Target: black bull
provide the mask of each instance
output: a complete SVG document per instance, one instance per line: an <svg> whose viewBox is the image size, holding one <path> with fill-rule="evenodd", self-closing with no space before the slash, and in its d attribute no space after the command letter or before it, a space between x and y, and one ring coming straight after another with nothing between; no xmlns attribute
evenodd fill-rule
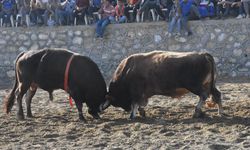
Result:
<svg viewBox="0 0 250 150"><path fill-rule="evenodd" d="M41 50L31 51L20 53L16 60L15 67L15 74L16 80L12 90L7 96L5 100L5 109L6 113L10 112L16 97L18 106L17 117L19 119L24 119L24 116L22 106L22 98L27 91L26 97L27 117L32 117L31 108L31 101L36 92L38 86L51 94L55 89L64 89L65 72L67 63L71 56L74 55L74 56L70 65L68 75L68 89L67 91L74 100L79 113L79 120L85 120L82 113L82 103L86 102L86 104L88 107L88 112L95 118L99 118L98 112L102 111L102 105L105 101L105 96L107 93L106 84L102 75L97 65L89 58L85 56L78 55L66 50L58 49L45 49Z"/></svg>
<svg viewBox="0 0 250 150"><path fill-rule="evenodd" d="M199 96L200 100L195 110L194 117L201 117L205 114L201 110L202 107L207 98L211 95L211 100L218 105L218 111L220 115L223 113L221 101L221 94L215 86L215 76L216 70L213 57L207 53L198 53L194 52L188 53L181 53L161 51L153 51L153 52L137 54L132 55L122 61L117 68L112 78L109 86L109 90L107 98L110 104L117 107L121 107L127 111L132 110L130 118L134 118L138 109L140 114L144 117L145 113L143 108L147 103L149 98L154 95L162 95L174 97L179 97L189 92Z"/></svg>

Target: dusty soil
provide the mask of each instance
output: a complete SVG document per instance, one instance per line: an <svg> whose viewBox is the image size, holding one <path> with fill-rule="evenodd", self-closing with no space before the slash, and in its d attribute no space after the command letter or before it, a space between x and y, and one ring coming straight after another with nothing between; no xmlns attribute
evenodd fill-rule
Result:
<svg viewBox="0 0 250 150"><path fill-rule="evenodd" d="M232 149L250 149L250 79L235 81L228 79L223 79L217 84L223 95L223 104L225 111L230 117L220 117L217 113L217 108L203 108L207 115L202 119L193 119L192 115L194 108L198 101L198 97L194 95L189 94L180 99L174 99L167 97L159 96L155 96L149 100L149 104L146 108L147 118L138 117L134 120L128 120L129 114L118 108L110 107L101 116L102 120L93 120L87 113L86 105L84 108L87 123L77 122L78 117L76 108L71 108L67 100L67 95L62 91L56 91L54 94L54 102L49 102L47 92L39 90L33 100L32 107L34 118L28 118L24 121L17 121L15 116L16 112L16 104L12 110L12 113L8 116L1 111L0 114L0 149L101 149L195 149L211 149L215 150ZM0 90L0 102L2 103L3 96L6 95L7 89Z"/></svg>

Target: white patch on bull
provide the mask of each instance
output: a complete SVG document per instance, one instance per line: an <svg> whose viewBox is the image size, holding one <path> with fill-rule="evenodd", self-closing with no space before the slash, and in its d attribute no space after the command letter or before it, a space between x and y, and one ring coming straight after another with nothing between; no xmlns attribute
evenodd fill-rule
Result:
<svg viewBox="0 0 250 150"><path fill-rule="evenodd" d="M130 118L133 119L135 117L139 107L139 105L135 103L131 105L131 108L132 110Z"/></svg>
<svg viewBox="0 0 250 150"><path fill-rule="evenodd" d="M203 86L204 85L211 82L212 80L212 76L211 72L209 73L208 74L203 82Z"/></svg>
<svg viewBox="0 0 250 150"><path fill-rule="evenodd" d="M30 84L30 89L31 91L35 91L37 89L38 85L36 83L32 82L31 86Z"/></svg>
<svg viewBox="0 0 250 150"><path fill-rule="evenodd" d="M126 71L126 75L130 72L130 68Z"/></svg>

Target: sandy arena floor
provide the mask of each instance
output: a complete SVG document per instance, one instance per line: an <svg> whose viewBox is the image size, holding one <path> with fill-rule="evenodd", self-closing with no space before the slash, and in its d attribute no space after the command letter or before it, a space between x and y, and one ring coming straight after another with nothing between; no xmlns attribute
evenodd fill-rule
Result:
<svg viewBox="0 0 250 150"><path fill-rule="evenodd" d="M193 119L192 115L194 108L198 101L198 97L189 93L181 99L174 99L167 97L159 96L155 96L149 100L149 104L146 108L146 118L137 117L135 120L128 120L129 114L119 108L109 107L102 116L102 120L93 120L87 113L86 105L84 108L84 116L88 121L87 123L77 122L78 116L76 107L70 109L66 94L61 90L54 92L54 102L48 102L48 94L40 89L33 99L32 108L34 118L28 118L24 121L16 121L16 103L12 110L11 115L7 116L1 109L0 114L0 149L96 149L158 149L191 149L202 150L207 149L218 150L229 149L233 150L240 149L250 149L250 79L235 81L229 79L219 80L217 85L223 94L223 104L225 111L230 117L219 117L217 113L217 108L205 108L207 116L203 119ZM3 98L6 94L7 90L0 90L0 103L2 104Z"/></svg>

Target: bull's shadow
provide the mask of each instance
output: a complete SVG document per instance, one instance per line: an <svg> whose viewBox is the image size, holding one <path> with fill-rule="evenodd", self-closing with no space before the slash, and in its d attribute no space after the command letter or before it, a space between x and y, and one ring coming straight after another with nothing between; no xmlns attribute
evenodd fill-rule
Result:
<svg viewBox="0 0 250 150"><path fill-rule="evenodd" d="M182 117L178 118L180 116L173 116L168 119L168 116L166 116L166 113L171 111L166 111L166 108L162 107L161 109L162 109L161 115L151 115L144 118L142 117L136 117L135 119L131 120L127 118L118 118L112 119L103 118L104 123L105 122L110 122L110 124L115 126L118 125L130 124L139 123L153 125L158 125L177 124L191 124L200 123L211 124L222 123L228 126L239 125L250 126L250 117L248 116L234 116L230 114L227 114L227 116L218 116L217 113L217 109L205 111L206 115L202 118L192 118L192 113L185 111L173 112L176 114L184 115L186 117ZM165 114L163 113L164 111L165 109Z"/></svg>

